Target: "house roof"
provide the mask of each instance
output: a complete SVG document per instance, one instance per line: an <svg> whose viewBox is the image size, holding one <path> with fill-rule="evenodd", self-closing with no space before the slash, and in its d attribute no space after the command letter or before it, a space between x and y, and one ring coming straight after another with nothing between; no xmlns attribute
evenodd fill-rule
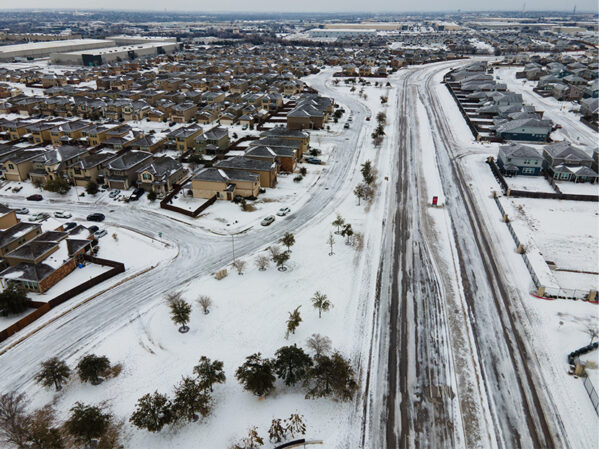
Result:
<svg viewBox="0 0 599 449"><path fill-rule="evenodd" d="M249 181L254 182L259 179L259 175L251 172L232 169L220 169L212 167L201 169L193 178L193 180L219 182L226 182L224 183L239 181Z"/></svg>
<svg viewBox="0 0 599 449"><path fill-rule="evenodd" d="M46 278L55 271L55 268L43 263L35 264L22 262L14 266L9 267L0 273L0 277L9 280L14 280L35 282L39 282Z"/></svg>
<svg viewBox="0 0 599 449"><path fill-rule="evenodd" d="M5 247L9 243L15 240L20 238L34 229L41 228L41 225L37 223L20 222L15 225L7 229L0 229L0 247Z"/></svg>
<svg viewBox="0 0 599 449"><path fill-rule="evenodd" d="M152 154L148 152L140 151L129 151L110 161L107 166L109 170L113 170L120 171L128 170L145 161L151 158Z"/></svg>
<svg viewBox="0 0 599 449"><path fill-rule="evenodd" d="M500 146L500 151L508 157L513 158L541 158L541 154L534 148L529 146L518 144L513 143L510 145Z"/></svg>
<svg viewBox="0 0 599 449"><path fill-rule="evenodd" d="M248 158L243 156L236 156L231 158L219 161L213 167L220 168L233 169L244 170L267 171L271 171L275 169L276 165L273 163L267 161Z"/></svg>
<svg viewBox="0 0 599 449"><path fill-rule="evenodd" d="M572 146L569 142L564 141L545 146L544 149L553 159L562 159L570 161L591 161L592 157L582 150L576 147Z"/></svg>

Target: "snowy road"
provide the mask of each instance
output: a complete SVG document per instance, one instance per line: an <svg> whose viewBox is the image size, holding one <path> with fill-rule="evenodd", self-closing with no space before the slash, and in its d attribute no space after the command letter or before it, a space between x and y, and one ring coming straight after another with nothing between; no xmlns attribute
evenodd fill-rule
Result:
<svg viewBox="0 0 599 449"><path fill-rule="evenodd" d="M511 290L501 267L495 262L494 249L455 155L466 150L454 135L452 127L437 96L440 72L447 70L450 64L437 65L409 69L399 88L399 127L395 175L396 191L390 200L387 220L391 223L384 237L380 274L380 305L378 357L374 357L371 370L379 372L376 383L370 386L369 397L385 399L377 405L375 401L369 411L367 431L369 447L402 448L422 447L543 448L569 447L556 408L548 394L521 321L525 318L518 293ZM436 161L435 168L447 203L446 212L448 226L444 234L433 230L427 212L424 178L434 175L421 169L423 153L428 150L422 136L430 133ZM452 242L455 272L442 272L433 248L441 238ZM413 112L424 107L424 118ZM449 309L447 304L458 304L460 308Z"/></svg>
<svg viewBox="0 0 599 449"><path fill-rule="evenodd" d="M103 212L107 215L106 224L124 225L151 236L156 236L159 231L168 242L178 248L178 255L172 260L163 262L155 269L114 288L47 325L0 356L0 390L22 389L32 382L39 363L50 355L72 359L106 335L138 318L142 314L160 303L165 294L181 288L190 281L230 263L232 259L231 238L214 235L193 226L141 208L114 207L99 205L67 204L57 201L52 203L46 202L41 206L48 211L69 209L73 214L73 219L80 220L91 212ZM235 238L235 252L238 257L251 253L277 241L287 231L293 232L322 216L329 215L340 200L350 194L352 189L347 185L349 176L354 170L361 150L360 139L365 138L362 128L369 111L362 103L348 95L341 102L353 112L355 124L351 129L329 139L337 148L318 182L310 187L310 200L298 211L266 228L253 229ZM335 95L325 84L331 73L330 69L312 79L310 84L324 95ZM0 345L0 352L13 344L22 336L18 333ZM8 200L10 206L24 206L25 202ZM32 326L40 326L42 319Z"/></svg>

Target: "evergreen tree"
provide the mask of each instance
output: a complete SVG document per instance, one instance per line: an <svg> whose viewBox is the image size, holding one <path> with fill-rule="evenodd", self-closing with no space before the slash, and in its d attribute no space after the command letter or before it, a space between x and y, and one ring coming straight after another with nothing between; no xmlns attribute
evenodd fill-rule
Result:
<svg viewBox="0 0 599 449"><path fill-rule="evenodd" d="M168 397L155 391L153 394L147 394L138 399L135 410L130 418L130 422L137 427L145 429L151 432L160 432L164 426L170 424L173 420L173 409L172 404Z"/></svg>
<svg viewBox="0 0 599 449"><path fill-rule="evenodd" d="M157 195L155 191L153 190L151 190L148 194L148 200L152 202L153 202L157 199Z"/></svg>
<svg viewBox="0 0 599 449"><path fill-rule="evenodd" d="M269 438L272 443L279 443L285 439L287 435L286 427L283 427L283 423L281 419L276 418L272 420L271 426L269 430Z"/></svg>
<svg viewBox="0 0 599 449"><path fill-rule="evenodd" d="M236 377L246 390L250 391L257 396L263 396L268 395L274 389L275 377L273 373L273 364L271 360L261 358L261 353L256 353L247 357L245 362L236 371Z"/></svg>
<svg viewBox="0 0 599 449"><path fill-rule="evenodd" d="M65 179L59 176L54 179L47 181L44 186L44 189L48 191L57 193L64 194L71 188L70 184Z"/></svg>
<svg viewBox="0 0 599 449"><path fill-rule="evenodd" d="M305 435L306 431L306 426L303 420L303 416L296 413L295 414L291 414L289 418L285 420L286 424L286 431L290 433L292 438L298 435Z"/></svg>
<svg viewBox="0 0 599 449"><path fill-rule="evenodd" d="M41 370L35 377L36 381L46 387L54 386L57 391L61 390L63 385L70 376L71 371L64 361L60 360L56 356L41 363Z"/></svg>
<svg viewBox="0 0 599 449"><path fill-rule="evenodd" d="M357 386L354 376L353 368L337 351L330 357L323 355L315 357L314 362L314 366L310 369L306 378L305 384L307 391L306 397L315 398L329 396L334 396L342 400L349 400L352 398Z"/></svg>
<svg viewBox="0 0 599 449"><path fill-rule="evenodd" d="M290 251L290 247L294 245L295 243L295 238L293 234L289 232L288 232L284 234L284 236L278 241L282 244L287 247L287 250Z"/></svg>
<svg viewBox="0 0 599 449"><path fill-rule="evenodd" d="M292 346L285 346L278 349L275 354L274 367L275 372L280 379L282 379L287 386L291 386L304 379L309 369L313 365L312 358L302 349L294 345Z"/></svg>
<svg viewBox="0 0 599 449"><path fill-rule="evenodd" d="M86 188L86 192L91 195L95 195L98 191L98 185L95 181L91 180L87 183Z"/></svg>
<svg viewBox="0 0 599 449"><path fill-rule="evenodd" d="M286 271L285 263L290 259L289 252L285 251L273 256L273 259L278 268L279 271Z"/></svg>
<svg viewBox="0 0 599 449"><path fill-rule="evenodd" d="M17 288L14 283L9 283L6 289L0 293L0 315L5 316L13 314L19 314L27 310L29 299L25 290L20 288Z"/></svg>
<svg viewBox="0 0 599 449"><path fill-rule="evenodd" d="M189 323L190 315L192 310L192 306L190 304L180 297L173 298L167 298L169 304L171 317L172 320L175 324L180 326L179 332L184 333L188 332L190 330L186 323Z"/></svg>
<svg viewBox="0 0 599 449"><path fill-rule="evenodd" d="M101 438L106 432L110 426L112 417L109 413L105 413L99 406L90 406L77 402L71 410L70 416L65 423L65 427L67 431L77 443L84 444L89 444L91 440Z"/></svg>
<svg viewBox="0 0 599 449"><path fill-rule="evenodd" d="M185 419L189 421L198 421L197 412L204 417L208 416L212 407L212 401L209 393L207 393L197 380L190 377L184 377L181 382L177 385L173 402L173 409L177 419Z"/></svg>
<svg viewBox="0 0 599 449"><path fill-rule="evenodd" d="M295 331L299 325L302 321L302 319L299 310L301 306L300 304L293 312L289 312L289 317L287 321L287 328L285 338L288 339L290 333L295 335Z"/></svg>
<svg viewBox="0 0 599 449"><path fill-rule="evenodd" d="M202 356L199 362L199 364L194 367L193 372L197 376L200 387L205 391L213 392L213 385L216 383L224 383L226 379L223 368L223 362L216 360L212 362L209 358Z"/></svg>
<svg viewBox="0 0 599 449"><path fill-rule="evenodd" d="M374 180L374 175L372 167L372 164L370 160L365 161L361 166L361 173L363 177L364 182L367 184L371 184Z"/></svg>
<svg viewBox="0 0 599 449"><path fill-rule="evenodd" d="M82 382L89 382L93 385L97 385L100 381L99 377L110 368L110 363L108 358L104 356L97 356L93 354L90 354L83 357L79 362L77 366L78 374Z"/></svg>
<svg viewBox="0 0 599 449"><path fill-rule="evenodd" d="M327 299L327 295L323 294L318 291L317 290L312 298L311 298L314 308L317 308L319 312L319 318L321 318L322 311L329 311L333 307L331 302Z"/></svg>

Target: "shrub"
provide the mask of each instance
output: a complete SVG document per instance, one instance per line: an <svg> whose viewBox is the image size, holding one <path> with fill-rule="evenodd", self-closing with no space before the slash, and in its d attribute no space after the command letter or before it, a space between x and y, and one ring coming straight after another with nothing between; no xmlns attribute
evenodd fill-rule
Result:
<svg viewBox="0 0 599 449"><path fill-rule="evenodd" d="M219 270L215 275L215 277L217 280L221 280L227 277L228 273L227 269L221 269L223 270Z"/></svg>

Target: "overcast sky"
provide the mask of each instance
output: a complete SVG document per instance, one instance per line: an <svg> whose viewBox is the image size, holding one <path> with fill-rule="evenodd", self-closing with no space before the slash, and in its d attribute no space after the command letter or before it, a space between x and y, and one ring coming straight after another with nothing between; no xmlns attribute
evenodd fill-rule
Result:
<svg viewBox="0 0 599 449"><path fill-rule="evenodd" d="M460 9L465 10L521 10L526 3L526 10L571 10L576 5L578 11L597 11L597 0L576 0L572 1L558 0L428 0L411 1L391 0L304 0L300 1L278 0L220 0L216 1L196 0L23 0L11 2L4 0L0 0L0 9L11 8L52 8L95 9L126 9L168 11L182 10L187 11L227 12L244 11L269 12L297 12L366 11L370 12L387 11L443 11Z"/></svg>

